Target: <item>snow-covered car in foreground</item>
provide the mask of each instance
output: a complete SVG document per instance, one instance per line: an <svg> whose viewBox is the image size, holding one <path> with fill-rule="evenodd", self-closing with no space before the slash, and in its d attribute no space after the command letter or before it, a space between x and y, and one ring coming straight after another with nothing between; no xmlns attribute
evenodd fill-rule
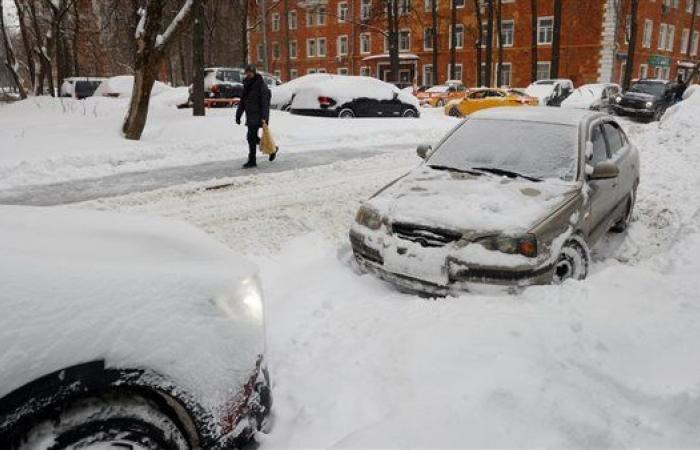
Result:
<svg viewBox="0 0 700 450"><path fill-rule="evenodd" d="M305 88L336 77L337 75L322 73L317 73L315 74L308 74L274 87L271 87L271 108L285 111L288 110L294 97L299 89Z"/></svg>
<svg viewBox="0 0 700 450"><path fill-rule="evenodd" d="M172 221L77 210L0 206L0 411L0 446L3 450L28 449L118 448L175 450L231 448L246 441L264 423L271 404L268 376L263 362L264 342L263 309L260 285L253 265L191 226Z"/></svg>
<svg viewBox="0 0 700 450"><path fill-rule="evenodd" d="M573 82L568 79L547 79L535 81L525 89L525 94L539 99L542 106L560 106L563 101L573 92L574 88Z"/></svg>
<svg viewBox="0 0 700 450"><path fill-rule="evenodd" d="M418 103L415 97L402 91L393 85L372 77L356 76L338 76L306 86L297 90L289 110L293 114L329 117L351 118L360 117L403 117L414 118L419 117Z"/></svg>
<svg viewBox="0 0 700 450"><path fill-rule="evenodd" d="M619 85L612 83L599 83L595 84L586 84L575 89L567 98L562 101L561 106L563 108L589 109L595 111L612 112L612 103L616 97L620 94L621 90Z"/></svg>
<svg viewBox="0 0 700 450"><path fill-rule="evenodd" d="M585 278L590 264L589 249L609 230L624 231L630 222L639 178L639 153L612 117L598 112L533 107L529 108L495 108L476 113L458 126L444 138L434 151L425 145L418 148L419 155L427 159L425 163L382 189L360 208L350 231L350 239L356 259L361 267L407 290L443 295L487 285L515 287Z"/></svg>

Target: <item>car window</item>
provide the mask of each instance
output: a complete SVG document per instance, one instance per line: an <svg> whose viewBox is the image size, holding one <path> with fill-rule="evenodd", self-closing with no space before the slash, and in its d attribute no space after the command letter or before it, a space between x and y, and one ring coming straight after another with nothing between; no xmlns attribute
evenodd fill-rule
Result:
<svg viewBox="0 0 700 450"><path fill-rule="evenodd" d="M486 91L478 91L470 94L469 93L469 98L472 99L482 99L485 97Z"/></svg>
<svg viewBox="0 0 700 450"><path fill-rule="evenodd" d="M592 144L592 155L589 156L589 161L591 165L595 165L600 162L605 161L609 159L606 143L604 138L599 124L597 124L592 127L591 132L591 136L590 141Z"/></svg>
<svg viewBox="0 0 700 450"><path fill-rule="evenodd" d="M609 146L609 151L611 155L615 155L626 143L620 131L617 126L607 121L603 126L603 130Z"/></svg>

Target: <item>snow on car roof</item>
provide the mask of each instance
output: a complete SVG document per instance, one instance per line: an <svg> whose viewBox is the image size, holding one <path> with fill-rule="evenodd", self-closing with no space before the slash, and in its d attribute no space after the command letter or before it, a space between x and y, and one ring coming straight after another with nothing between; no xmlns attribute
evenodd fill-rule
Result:
<svg viewBox="0 0 700 450"><path fill-rule="evenodd" d="M305 86L299 91L293 101L292 108L318 108L317 96L327 96L333 98L340 105L358 98L366 97L387 100L391 99L393 95L397 94L400 100L411 105L418 106L417 100L414 96L401 91L395 86L373 77L359 76L338 75L311 85Z"/></svg>
<svg viewBox="0 0 700 450"><path fill-rule="evenodd" d="M477 119L506 120L520 121L543 122L566 125L576 125L587 116L597 114L594 112L584 110L553 108L555 107L530 107L526 108L518 107L504 107L500 108L493 108L480 111L471 115L472 118Z"/></svg>

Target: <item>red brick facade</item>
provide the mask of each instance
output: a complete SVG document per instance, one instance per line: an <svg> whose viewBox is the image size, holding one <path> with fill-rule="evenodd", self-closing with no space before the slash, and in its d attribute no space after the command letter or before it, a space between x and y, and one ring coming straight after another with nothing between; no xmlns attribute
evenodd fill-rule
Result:
<svg viewBox="0 0 700 450"><path fill-rule="evenodd" d="M288 0L288 11L296 17L296 27L293 22L288 33L284 2L274 3L267 17L268 69L285 79L315 71L326 71L331 73L367 74L387 79L389 66L384 44L385 19L373 12L367 20L362 18L362 3L369 2L372 8L381 8L383 0L321 0L326 13L316 8L309 18L303 1ZM626 56L625 31L629 0L622 0L619 10L614 8L615 0L562 0L562 24L560 52L559 77L572 79L576 85L599 81L619 81L622 65ZM695 61L697 57L682 57L680 48L683 29L690 29L691 14L687 12L687 0L639 0L638 37L634 76L639 76L639 64L669 63L669 72L662 71L659 75L675 78L679 61ZM504 85L525 86L532 81L531 72L532 17L530 0L502 0L502 14L504 42ZM424 30L431 26L431 16L425 0L410 0L411 11L401 16L400 27L411 37L403 40L401 81L411 81L415 78L418 84L432 84L428 74L432 61L432 51L425 45ZM463 44L456 49L456 65L462 69L461 80L469 86L474 86L477 78L476 55L477 23L473 0L456 0L464 5L457 10L457 24L463 28ZM438 83L447 80L450 57L450 0L438 0ZM537 15L540 20L538 54L541 75L545 76L551 57L551 22L554 0L538 0ZM673 50L657 50L661 22L675 27ZM250 35L250 60L262 64L262 32L259 26ZM654 21L650 49L643 45L645 20ZM369 52L362 52L362 33L370 36ZM296 45L296 58L288 58L287 33L292 46ZM252 6L250 24L259 20L259 6ZM341 20L339 4L347 5L348 20ZM345 45L342 36L347 36L347 52L338 50ZM493 63L497 64L498 52L494 44ZM696 18L695 29L700 31L700 18ZM656 76L656 68L648 70L649 76ZM315 50L314 56L310 56L308 50ZM320 16L326 18L319 25Z"/></svg>

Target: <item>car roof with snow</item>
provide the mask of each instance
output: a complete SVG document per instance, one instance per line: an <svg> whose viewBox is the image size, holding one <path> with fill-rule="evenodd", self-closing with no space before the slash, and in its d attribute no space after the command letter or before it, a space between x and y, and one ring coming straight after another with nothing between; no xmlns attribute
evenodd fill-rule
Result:
<svg viewBox="0 0 700 450"><path fill-rule="evenodd" d="M492 108L480 111L471 115L471 118L477 119L500 120L519 121L542 122L565 125L577 125L583 120L590 116L601 115L602 114L587 110L569 109L565 109L541 106L543 107L510 107Z"/></svg>

